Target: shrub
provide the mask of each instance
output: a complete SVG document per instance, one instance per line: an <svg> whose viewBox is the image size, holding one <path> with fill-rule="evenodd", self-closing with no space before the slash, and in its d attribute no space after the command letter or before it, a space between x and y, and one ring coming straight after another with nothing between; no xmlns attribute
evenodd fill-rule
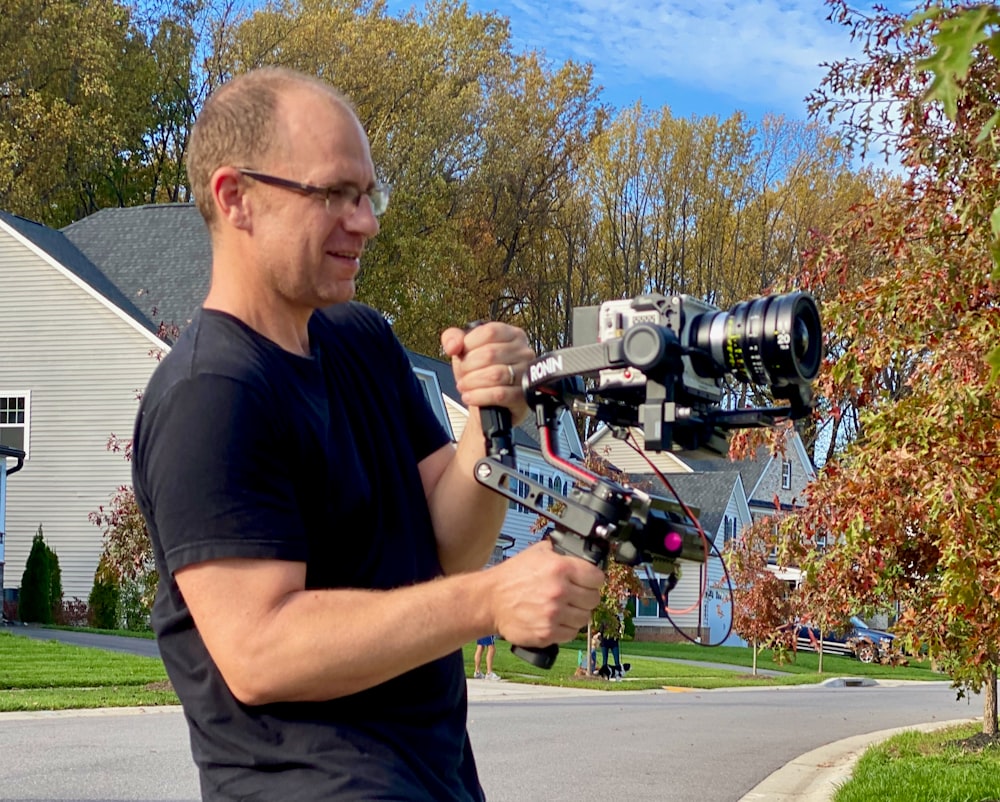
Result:
<svg viewBox="0 0 1000 802"><path fill-rule="evenodd" d="M624 611L624 631L623 638L626 640L634 640L636 631L634 619L636 604L636 597L632 596L629 600Z"/></svg>
<svg viewBox="0 0 1000 802"><path fill-rule="evenodd" d="M56 623L68 626L83 626L87 624L89 620L89 612L87 604L78 598L75 597L67 601L63 601L61 608L56 616Z"/></svg>
<svg viewBox="0 0 1000 802"><path fill-rule="evenodd" d="M104 629L124 629L132 631L148 631L150 627L150 603L146 600L152 596L149 590L150 583L154 586L158 576L154 573L147 575L139 580L119 577L105 555L100 561L95 576L95 580L89 598L89 620L92 627Z"/></svg>
<svg viewBox="0 0 1000 802"><path fill-rule="evenodd" d="M42 526L39 525L27 560L22 578L19 596L19 615L21 621L48 624L54 623L56 611L61 611L62 604L61 572L59 568L57 555L44 542Z"/></svg>
<svg viewBox="0 0 1000 802"><path fill-rule="evenodd" d="M119 624L118 615L119 589L115 578L103 557L99 562L95 575L95 580L88 599L89 610L88 619L90 626L101 629L117 629Z"/></svg>
<svg viewBox="0 0 1000 802"><path fill-rule="evenodd" d="M148 631L150 627L150 604L146 600L148 596L146 584L141 581L126 580L121 582L118 587L118 616L119 626L130 631Z"/></svg>
<svg viewBox="0 0 1000 802"><path fill-rule="evenodd" d="M61 581L61 571L56 554L46 545L46 554L49 561L50 578L49 599L51 611L51 622L60 623L63 611L63 591Z"/></svg>

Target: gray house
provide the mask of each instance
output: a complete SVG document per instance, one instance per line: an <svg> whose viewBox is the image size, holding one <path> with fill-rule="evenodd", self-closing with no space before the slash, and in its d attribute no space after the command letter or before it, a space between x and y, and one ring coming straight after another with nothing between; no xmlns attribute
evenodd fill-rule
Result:
<svg viewBox="0 0 1000 802"><path fill-rule="evenodd" d="M0 565L0 585L9 597L18 588L34 533L43 525L46 542L59 556L65 597L88 598L102 545L102 532L87 516L109 502L116 489L130 482L130 467L121 454L107 450L110 436L130 437L139 396L167 343L156 335L184 327L208 291L210 251L205 225L193 204L168 204L104 210L58 231L0 211L0 443L25 451L24 468L7 492L5 564ZM410 352L411 363L440 419L457 439L463 431L468 414L458 398L449 364ZM520 471L554 487L565 488L570 480L543 461L529 425L514 432ZM538 517L513 500L493 559L518 552L539 538L532 530ZM575 458L582 457L582 446L572 425L560 428L560 453Z"/></svg>
<svg viewBox="0 0 1000 802"><path fill-rule="evenodd" d="M716 549L703 564L681 561L681 578L669 597L667 614L658 609L652 597L637 602L636 637L655 640L676 638L675 627L709 644L745 645L737 635L728 634L732 618L728 587L719 553L748 526L757 520L783 514L801 505L805 488L817 475L797 432L789 438L783 454L773 454L765 447L760 448L754 458L736 462L704 452L640 452L612 434L611 429L601 428L587 441L589 445L619 469L634 478L635 484L651 483L656 493L672 500L673 494L656 479L654 468L662 473L678 496L697 513L703 530ZM641 430L630 433L640 451L644 444ZM786 568L780 572L783 578L795 581L797 570ZM662 581L663 577L654 576L652 581Z"/></svg>
<svg viewBox="0 0 1000 802"><path fill-rule="evenodd" d="M0 411L0 442L25 452L23 468L7 488L5 552L2 580L4 589L18 588L34 533L42 525L46 540L59 557L66 596L88 597L101 546L101 531L87 519L89 514L108 502L116 488L130 482L130 469L122 454L107 450L110 435L130 436L136 411L136 399L156 362L150 354L163 346L148 318L59 231L0 212Z"/></svg>

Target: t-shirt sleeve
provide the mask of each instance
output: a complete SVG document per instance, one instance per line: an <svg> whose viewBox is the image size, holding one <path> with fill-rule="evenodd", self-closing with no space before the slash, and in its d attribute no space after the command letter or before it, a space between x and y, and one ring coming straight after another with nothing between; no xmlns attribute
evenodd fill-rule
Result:
<svg viewBox="0 0 1000 802"><path fill-rule="evenodd" d="M271 418L265 400L235 379L212 375L202 375L177 382L152 410L145 412L136 433L136 482L149 519L154 521L168 571L173 573L184 566L213 559L251 558L305 561L307 554L306 539L289 470L283 469L280 443L267 423Z"/></svg>

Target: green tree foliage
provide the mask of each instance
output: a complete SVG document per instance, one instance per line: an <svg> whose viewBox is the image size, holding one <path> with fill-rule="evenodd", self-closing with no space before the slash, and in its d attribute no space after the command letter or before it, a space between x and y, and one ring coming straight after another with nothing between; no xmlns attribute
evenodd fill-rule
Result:
<svg viewBox="0 0 1000 802"><path fill-rule="evenodd" d="M43 529L40 525L32 541L32 546L23 572L19 594L19 617L24 622L51 624L56 621L62 606L62 597L61 574L57 556L44 541Z"/></svg>
<svg viewBox="0 0 1000 802"><path fill-rule="evenodd" d="M102 556L95 573L94 582L88 600L88 624L92 627L102 629L116 629L119 625L119 617L118 610L119 598L118 581L107 560Z"/></svg>
<svg viewBox="0 0 1000 802"><path fill-rule="evenodd" d="M143 52L129 29L127 9L112 0L56 0L42 4L28 0L6 2L0 24L0 188L0 203L5 208L58 226L76 219L94 208L86 194L96 188L108 164L108 153L126 144L129 124L117 94Z"/></svg>
<svg viewBox="0 0 1000 802"><path fill-rule="evenodd" d="M890 142L907 175L898 192L860 207L809 254L808 279L828 289L826 317L843 349L838 360L821 378L828 398L850 398L862 412L860 436L841 457L827 465L809 492L808 506L796 523L799 530L790 547L790 560L803 564L805 585L841 612L900 605L899 631L912 649L922 649L950 674L960 692L985 690L984 732L997 732L996 677L1000 645L1000 384L991 380L987 355L1000 334L999 283L991 277L992 217L1000 193L995 139L976 136L992 118L999 100L995 59L988 53L970 66L951 121L940 105L923 103L930 77L920 69L945 16L930 15L916 24L886 10L861 18L839 0L829 0L835 18L851 26L857 40L866 43L863 59L835 64L814 99L816 106L849 121L850 136L860 143ZM857 282L857 258L884 266L876 274ZM807 545L821 539L832 545L820 560L809 559Z"/></svg>

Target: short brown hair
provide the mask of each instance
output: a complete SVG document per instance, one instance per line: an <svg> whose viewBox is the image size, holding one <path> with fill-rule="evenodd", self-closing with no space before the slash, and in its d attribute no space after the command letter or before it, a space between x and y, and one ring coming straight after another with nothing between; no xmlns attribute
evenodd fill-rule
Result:
<svg viewBox="0 0 1000 802"><path fill-rule="evenodd" d="M278 131L277 118L279 99L282 92L295 88L311 87L327 93L337 102L354 113L352 105L341 93L319 78L282 67L263 67L238 76L215 90L206 101L192 129L186 156L187 171L190 187L199 210L208 225L212 227L215 215L215 207L210 186L211 176L222 165L254 166L271 153L275 145Z"/></svg>

